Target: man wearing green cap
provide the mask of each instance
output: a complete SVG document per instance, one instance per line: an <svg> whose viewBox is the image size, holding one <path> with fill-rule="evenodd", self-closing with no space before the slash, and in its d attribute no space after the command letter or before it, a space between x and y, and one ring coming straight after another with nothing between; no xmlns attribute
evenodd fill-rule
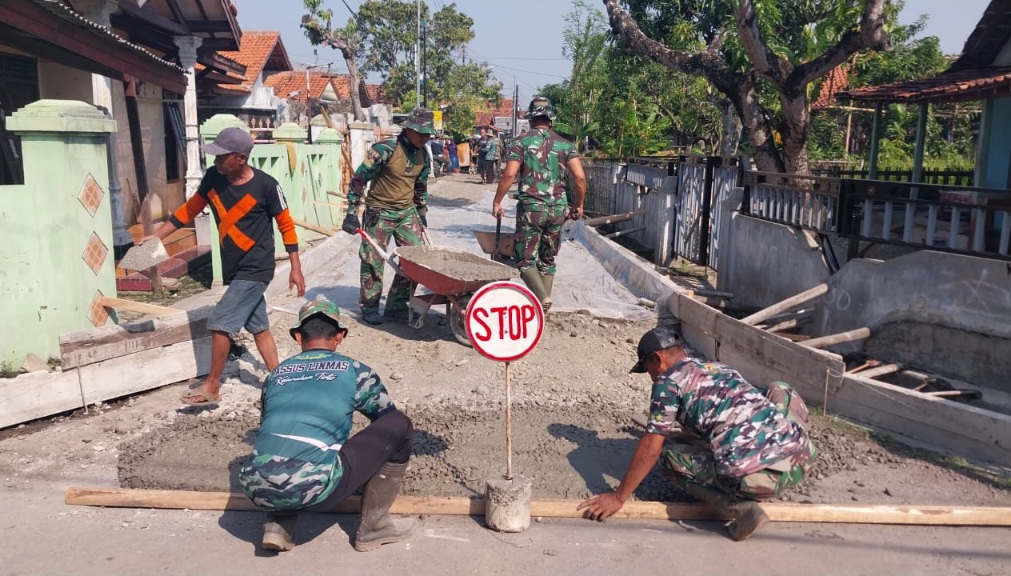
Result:
<svg viewBox="0 0 1011 576"><path fill-rule="evenodd" d="M398 493L406 471L413 442L413 427L409 418L396 409L378 375L370 367L335 351L349 333L336 304L323 298L302 305L297 322L289 331L303 351L277 365L264 383L261 399L261 423L251 457L240 471L239 481L254 504L267 513L262 543L266 550L285 551L294 548L297 522L301 511L330 510L364 484L361 506L361 520L353 545L357 551L367 551L408 538L415 528L415 519L393 519L388 512ZM349 438L354 411L363 414L372 422L362 431Z"/></svg>
<svg viewBox="0 0 1011 576"><path fill-rule="evenodd" d="M555 257L559 249L562 227L566 218L577 219L582 217L586 183L582 162L574 145L556 134L551 128L555 113L547 98L535 96L529 106L527 116L530 120L531 130L520 136L513 142L506 157L507 164L500 178L492 208L492 215L499 219L504 213L501 203L516 177L520 175L521 183L517 207L513 255L523 281L538 298L546 311L550 308L553 280L556 272ZM567 190L567 176L571 176L572 191ZM572 206L569 205L568 191L572 193Z"/></svg>
<svg viewBox="0 0 1011 576"><path fill-rule="evenodd" d="M384 249L392 236L398 246L421 246L423 229L427 227L427 193L431 159L425 145L435 132L432 111L416 107L402 125L403 130L398 136L381 140L371 147L363 163L356 169L349 186L348 196L349 208L341 229L350 234L356 234L360 227ZM383 324L383 318L378 311L383 288L384 261L375 251L363 241L360 250L360 304L363 320L372 325ZM389 291L384 316L399 319L407 319L410 294L410 280L398 274L394 279ZM364 224L359 220L358 212L364 201ZM368 182L372 182L367 197L363 197Z"/></svg>

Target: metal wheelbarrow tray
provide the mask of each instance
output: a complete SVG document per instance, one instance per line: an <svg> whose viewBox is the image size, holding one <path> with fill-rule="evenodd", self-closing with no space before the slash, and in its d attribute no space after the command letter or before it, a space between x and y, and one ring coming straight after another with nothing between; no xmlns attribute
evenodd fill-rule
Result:
<svg viewBox="0 0 1011 576"><path fill-rule="evenodd" d="M415 285L411 290L409 323L417 329L423 325L424 316L432 305L445 303L448 321L456 339L463 344L470 345L465 323L467 305L472 294L487 283L518 278L518 271L506 265L483 258L467 251L445 246L402 246L394 250L401 273L414 284L426 287L432 294L414 295Z"/></svg>

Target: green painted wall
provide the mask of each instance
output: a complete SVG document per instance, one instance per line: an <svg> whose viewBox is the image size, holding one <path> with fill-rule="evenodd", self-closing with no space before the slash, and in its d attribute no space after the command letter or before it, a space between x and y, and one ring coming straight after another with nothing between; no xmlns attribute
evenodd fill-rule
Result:
<svg viewBox="0 0 1011 576"><path fill-rule="evenodd" d="M59 334L92 328L89 312L97 294L116 296L106 150L108 133L116 131L116 124L92 105L80 101L41 100L16 111L7 120L7 129L21 137L24 159L25 185L0 187L0 362L20 364L29 352L42 357L59 356ZM89 244L95 249L93 270L85 260ZM84 193L87 188L92 192L90 200Z"/></svg>

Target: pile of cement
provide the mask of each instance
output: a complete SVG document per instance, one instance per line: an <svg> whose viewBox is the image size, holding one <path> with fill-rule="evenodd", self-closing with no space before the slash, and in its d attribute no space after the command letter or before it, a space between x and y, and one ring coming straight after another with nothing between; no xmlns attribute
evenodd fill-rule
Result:
<svg viewBox="0 0 1011 576"><path fill-rule="evenodd" d="M489 282L517 277L519 273L514 269L474 254L451 248L431 246L398 247L397 252L403 259L431 270L446 277L464 282Z"/></svg>
<svg viewBox="0 0 1011 576"><path fill-rule="evenodd" d="M641 429L631 424L627 407L539 406L526 405L513 410L513 473L532 479L534 499L582 499L618 485L641 435ZM238 470L247 459L259 424L258 413L250 410L211 417L187 416L120 446L119 476L122 487L214 491L242 491L237 481ZM407 409L417 431L412 458L402 493L429 496L471 496L483 494L487 480L505 473L505 428L503 411L474 411L450 405ZM873 443L835 429L828 421L814 418L809 429L820 456L804 487L787 495L787 499L805 500L822 479L867 463L898 463L902 458ZM684 501L690 499L668 481L657 466L639 487L634 498L651 501ZM367 423L356 415L355 431Z"/></svg>

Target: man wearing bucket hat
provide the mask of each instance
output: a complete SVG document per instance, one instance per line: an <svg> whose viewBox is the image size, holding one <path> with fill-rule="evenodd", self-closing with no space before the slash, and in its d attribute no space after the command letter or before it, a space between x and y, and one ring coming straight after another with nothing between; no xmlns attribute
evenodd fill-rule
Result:
<svg viewBox="0 0 1011 576"><path fill-rule="evenodd" d="M492 206L492 215L499 219L504 213L501 203L518 174L522 178L517 207L513 255L523 281L538 298L546 312L552 304L551 295L555 271L555 257L559 249L562 227L566 218L577 219L582 217L586 181L581 160L574 145L556 134L551 128L555 114L548 98L537 96L531 101L526 117L530 119L531 130L515 139L506 157L507 164L500 178ZM570 207L567 186L567 175L571 177L573 199Z"/></svg>
<svg viewBox="0 0 1011 576"><path fill-rule="evenodd" d="M738 372L723 364L706 362L688 355L680 330L676 327L658 327L646 333L638 343L638 360L630 372L649 374L653 381L649 419L645 430L622 481L617 489L582 502L578 508L584 510L584 517L602 521L619 511L661 456L665 470L684 491L704 501L730 519L728 530L733 540L744 540L756 532L770 520L756 501L776 498L787 488L801 483L816 453L805 431L807 409L801 397L786 383L776 382L763 392L747 383ZM664 438L679 432L678 437L664 449Z"/></svg>
<svg viewBox="0 0 1011 576"><path fill-rule="evenodd" d="M403 130L398 136L381 140L372 146L363 162L356 170L350 182L348 194L349 209L341 229L353 235L361 228L385 249L392 236L397 246L414 246L423 244L422 237L423 229L427 227L427 197L430 155L425 145L435 132L432 111L416 107L402 125ZM384 261L374 250L363 242L360 249L360 304L363 320L369 324L376 325L384 323L379 308L383 287ZM410 293L410 280L398 274L390 287L384 314L387 318L407 319ZM365 208L362 222L357 215L363 203ZM370 182L372 186L365 197L366 184Z"/></svg>
<svg viewBox="0 0 1011 576"><path fill-rule="evenodd" d="M261 423L250 458L240 471L239 481L254 504L267 513L262 542L264 549L282 551L293 549L299 514L304 511L333 511L335 506L364 484L361 506L361 520L353 545L357 551L366 551L409 538L417 521L409 518L392 518L388 513L406 473L413 441L413 423L394 406L379 376L370 367L335 351L349 332L336 304L323 298L302 305L297 322L289 331L303 350L280 364L265 381L261 398ZM350 437L353 412L358 411L372 422L363 430Z"/></svg>
<svg viewBox="0 0 1011 576"><path fill-rule="evenodd" d="M231 344L230 335L238 334L243 327L252 334L257 348L268 370L272 370L279 364L276 344L269 329L264 293L275 272L274 234L270 219L275 219L290 260L289 288L296 288L299 296L305 293L304 279L301 270L296 231L281 187L275 179L247 162L254 145L252 138L241 128L232 127L223 129L212 142L203 146L203 150L214 157L214 166L208 169L194 195L151 235L141 239L141 243L156 237L162 240L177 229L189 223L209 205L218 227L223 281L227 288L208 320L207 328L211 333L211 366L203 384L182 397L183 402L189 404L213 403L219 400L221 381Z"/></svg>

